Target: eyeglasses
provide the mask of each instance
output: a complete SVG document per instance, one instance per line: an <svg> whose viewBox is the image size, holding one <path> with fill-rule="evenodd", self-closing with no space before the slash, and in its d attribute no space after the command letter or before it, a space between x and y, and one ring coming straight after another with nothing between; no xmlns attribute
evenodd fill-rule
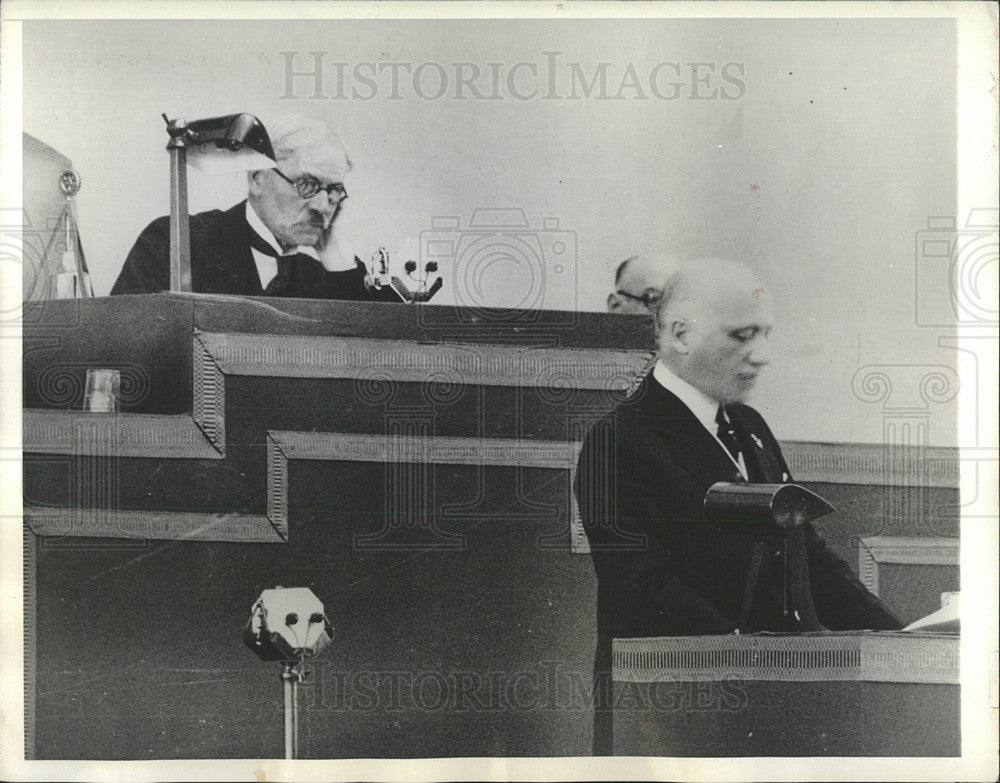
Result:
<svg viewBox="0 0 1000 783"><path fill-rule="evenodd" d="M614 292L618 295L640 303L646 307L650 307L656 304L660 298L661 292L654 289L649 289L641 295L638 295L619 289Z"/></svg>
<svg viewBox="0 0 1000 783"><path fill-rule="evenodd" d="M329 199L335 204L345 200L348 196L345 186L341 183L337 182L324 186L315 177L307 175L294 180L289 178L278 169L274 167L273 171L294 187L299 197L305 200L312 198L321 191L325 191Z"/></svg>

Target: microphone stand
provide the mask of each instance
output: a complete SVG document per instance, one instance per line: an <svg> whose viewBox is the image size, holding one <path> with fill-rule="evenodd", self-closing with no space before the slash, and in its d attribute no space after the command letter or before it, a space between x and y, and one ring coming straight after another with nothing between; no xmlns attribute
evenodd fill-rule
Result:
<svg viewBox="0 0 1000 783"><path fill-rule="evenodd" d="M284 733L285 759L290 760L298 758L298 684L303 680L303 660L282 662L282 675L284 698Z"/></svg>

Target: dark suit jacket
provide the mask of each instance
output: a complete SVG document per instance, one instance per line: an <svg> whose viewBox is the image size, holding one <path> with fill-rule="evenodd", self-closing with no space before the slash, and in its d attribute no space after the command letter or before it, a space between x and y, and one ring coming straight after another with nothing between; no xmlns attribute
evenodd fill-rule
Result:
<svg viewBox="0 0 1000 783"><path fill-rule="evenodd" d="M192 288L193 292L259 296L265 295L249 245L249 226L246 221L244 201L225 211L214 210L190 216L190 233ZM169 290L169 216L156 219L140 233L110 294L141 294ZM300 255L293 259L290 286L286 296L304 298L362 300L371 299L364 285L365 267L357 258L355 269L328 273L319 261Z"/></svg>
<svg viewBox="0 0 1000 783"><path fill-rule="evenodd" d="M869 629L898 629L902 625L857 579L848 565L829 550L810 523L784 533L706 518L703 499L710 486L719 481L745 480L718 442L686 406L649 374L633 396L594 426L583 443L575 478L575 489L598 580L594 694L594 755L612 754L611 667L613 638L724 634L736 631L741 614L746 614L740 632ZM744 456L751 482L780 483L792 480L779 446L760 414L746 405L727 406L732 421L746 433Z"/></svg>
<svg viewBox="0 0 1000 783"><path fill-rule="evenodd" d="M763 558L747 599L747 620L740 632L869 629L898 629L900 624L854 575L847 563L830 551L810 523L791 529L785 537L776 526L770 533L704 517L703 499L708 488L717 481L744 481L723 448L677 397L665 389L649 375L634 395L596 425L585 440L576 475L576 492L598 579L598 637L610 662L610 638L733 633L744 605L755 545L763 543ZM744 457L751 480L765 484L792 480L778 444L760 414L746 405L729 406L730 416L748 434Z"/></svg>

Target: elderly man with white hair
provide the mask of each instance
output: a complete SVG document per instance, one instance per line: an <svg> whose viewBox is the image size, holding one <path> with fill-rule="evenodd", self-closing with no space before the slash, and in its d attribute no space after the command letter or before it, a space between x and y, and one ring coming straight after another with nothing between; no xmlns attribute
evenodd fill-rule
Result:
<svg viewBox="0 0 1000 783"><path fill-rule="evenodd" d="M355 300L370 298L364 283L366 269L360 259L343 257L333 231L347 195L343 180L352 167L340 137L322 121L299 115L284 115L268 126L277 167L248 172L248 198L227 210L213 210L190 216L192 291L203 293ZM111 294L138 294L169 290L169 217L155 219L138 237L113 288Z"/></svg>

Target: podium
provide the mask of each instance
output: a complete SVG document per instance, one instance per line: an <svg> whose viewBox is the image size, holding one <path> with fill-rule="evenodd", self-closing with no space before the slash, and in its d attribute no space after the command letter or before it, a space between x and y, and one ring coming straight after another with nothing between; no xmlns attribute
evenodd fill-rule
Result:
<svg viewBox="0 0 1000 783"><path fill-rule="evenodd" d="M640 756L814 757L819 756L960 756L959 640L957 636L887 632L844 632L782 635L743 635L634 639L615 639L613 645L614 754Z"/></svg>

